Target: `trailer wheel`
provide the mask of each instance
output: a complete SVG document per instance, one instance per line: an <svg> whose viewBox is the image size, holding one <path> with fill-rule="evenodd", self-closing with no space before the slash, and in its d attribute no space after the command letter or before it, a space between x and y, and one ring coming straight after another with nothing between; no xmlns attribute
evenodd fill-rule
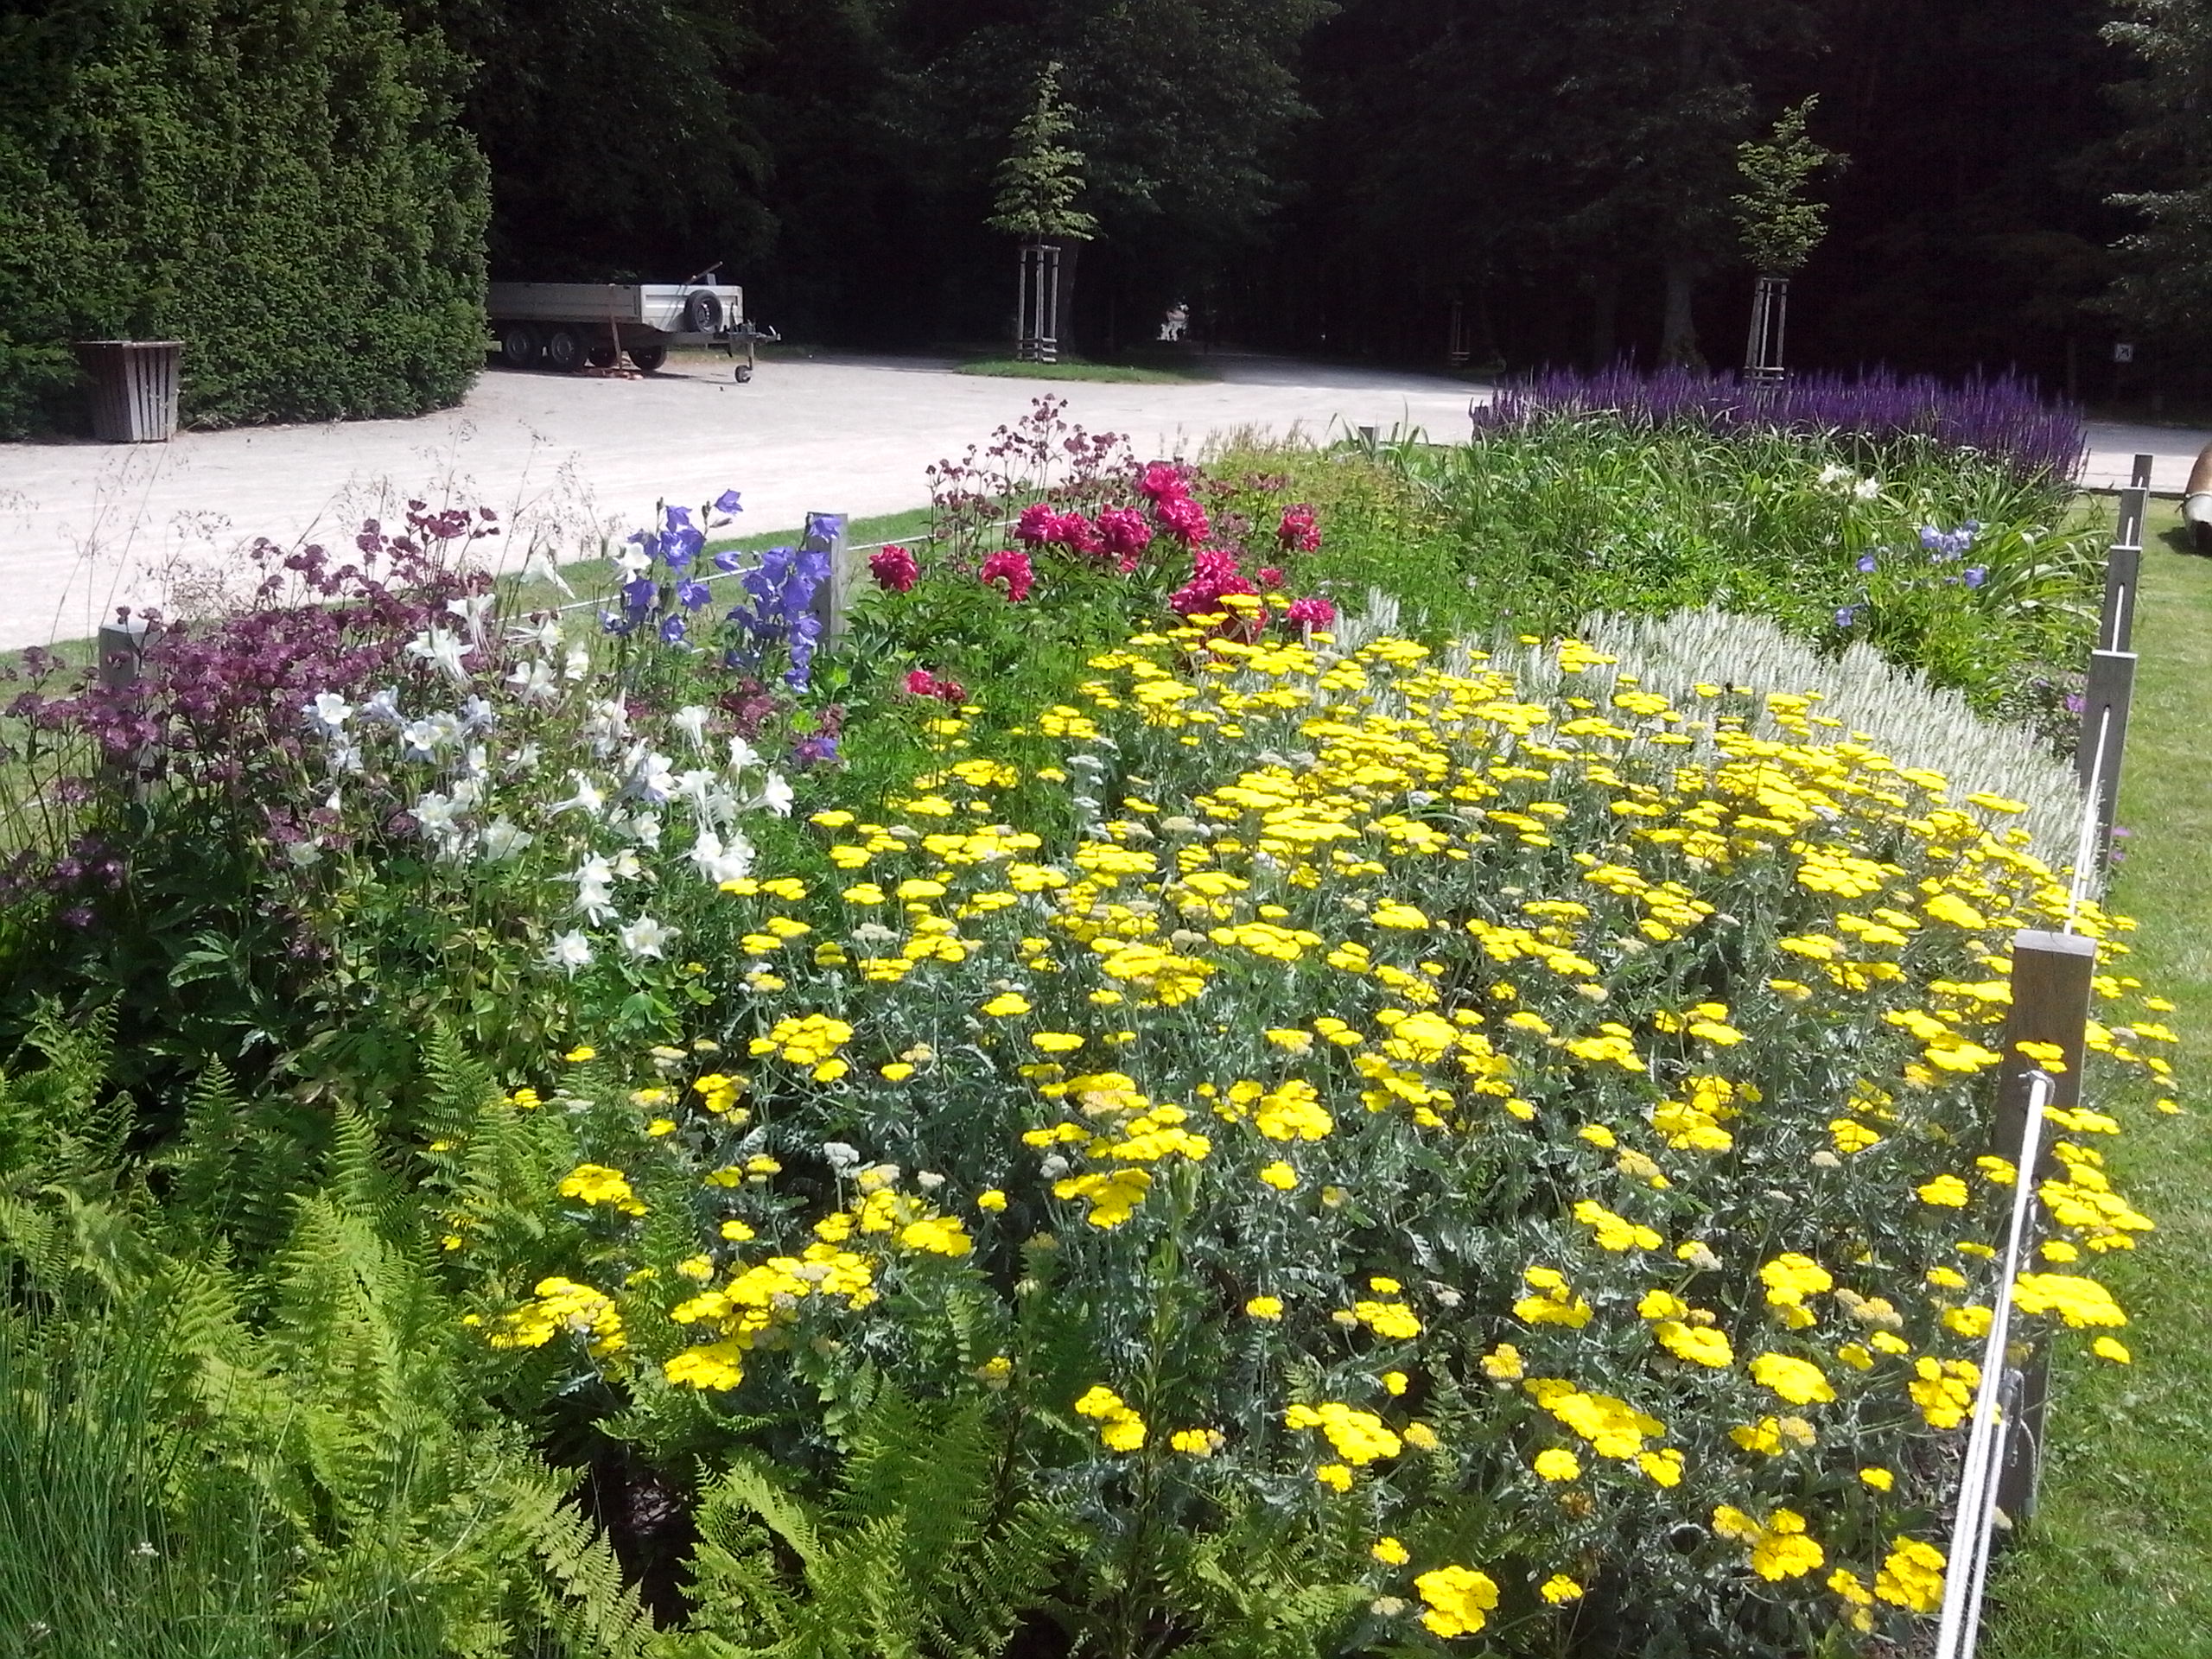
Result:
<svg viewBox="0 0 2212 1659"><path fill-rule="evenodd" d="M753 375L752 366L746 365L738 365L734 370L734 380L741 384L749 382Z"/></svg>
<svg viewBox="0 0 2212 1659"><path fill-rule="evenodd" d="M658 371L665 362L669 349L664 342L631 344L626 348L634 365L644 373L651 374Z"/></svg>
<svg viewBox="0 0 2212 1659"><path fill-rule="evenodd" d="M603 339L594 339L587 353L587 360L592 368L603 370L613 367L619 360L620 348Z"/></svg>
<svg viewBox="0 0 2212 1659"><path fill-rule="evenodd" d="M576 329L568 325L555 327L549 334L545 341L544 354L548 366L559 372L573 372L583 367L587 353L585 343Z"/></svg>
<svg viewBox="0 0 2212 1659"><path fill-rule="evenodd" d="M518 369L529 369L536 365L540 351L538 333L529 322L509 321L499 324L501 357L507 366Z"/></svg>
<svg viewBox="0 0 2212 1659"><path fill-rule="evenodd" d="M688 332L709 334L720 333L723 321L723 308L718 296L710 290L702 289L691 293L685 301L683 314L684 327Z"/></svg>

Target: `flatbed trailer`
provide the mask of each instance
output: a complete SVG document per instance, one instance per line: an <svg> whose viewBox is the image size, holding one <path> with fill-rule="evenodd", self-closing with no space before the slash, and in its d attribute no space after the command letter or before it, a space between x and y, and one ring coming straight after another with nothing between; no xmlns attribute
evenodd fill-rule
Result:
<svg viewBox="0 0 2212 1659"><path fill-rule="evenodd" d="M753 376L755 341L777 339L774 330L760 330L744 318L742 287L714 283L709 276L683 283L627 284L493 283L488 285L486 308L499 359L512 368L546 367L563 372L613 368L625 353L642 372L653 373L663 365L671 344L703 344L718 346L734 357L743 352L734 378L743 383Z"/></svg>

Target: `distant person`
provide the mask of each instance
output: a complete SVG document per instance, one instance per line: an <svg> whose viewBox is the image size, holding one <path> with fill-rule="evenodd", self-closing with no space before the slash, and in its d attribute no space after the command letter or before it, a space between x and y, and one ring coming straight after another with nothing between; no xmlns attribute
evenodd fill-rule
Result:
<svg viewBox="0 0 2212 1659"><path fill-rule="evenodd" d="M1180 342L1184 338L1189 318L1187 305L1179 301L1168 308L1160 331L1159 340L1163 342Z"/></svg>

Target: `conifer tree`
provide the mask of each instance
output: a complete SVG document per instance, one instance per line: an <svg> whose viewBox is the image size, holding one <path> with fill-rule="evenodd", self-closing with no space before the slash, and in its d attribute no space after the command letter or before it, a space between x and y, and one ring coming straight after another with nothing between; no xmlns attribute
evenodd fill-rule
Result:
<svg viewBox="0 0 2212 1659"><path fill-rule="evenodd" d="M1096 219L1073 205L1083 190L1083 153L1059 142L1073 130L1074 120L1058 94L1058 62L1048 62L1036 79L1033 105L1014 130L1011 149L996 170L994 212L986 222L992 227L1032 241L1089 238L1096 229Z"/></svg>

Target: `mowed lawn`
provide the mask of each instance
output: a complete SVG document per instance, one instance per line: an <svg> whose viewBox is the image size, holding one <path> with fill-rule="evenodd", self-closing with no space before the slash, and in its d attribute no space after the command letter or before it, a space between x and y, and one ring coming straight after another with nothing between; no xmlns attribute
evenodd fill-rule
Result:
<svg viewBox="0 0 2212 1659"><path fill-rule="evenodd" d="M2180 1034L2181 1116L2156 1114L2148 1098L2093 1103L2117 1112L2126 1128L2108 1153L2110 1173L2158 1226L2136 1252L2106 1257L2094 1267L2130 1313L2128 1367L2085 1357L2086 1342L2071 1340L2060 1366L2040 1509L2025 1536L1996 1569L1985 1650L2008 1659L2185 1659L2212 1655L2212 562L2186 553L2171 504L2157 504L2149 527L2133 643L2139 657L2120 818L2133 832L2113 903L2140 923L2129 969L2180 1005L2169 1021Z"/></svg>

